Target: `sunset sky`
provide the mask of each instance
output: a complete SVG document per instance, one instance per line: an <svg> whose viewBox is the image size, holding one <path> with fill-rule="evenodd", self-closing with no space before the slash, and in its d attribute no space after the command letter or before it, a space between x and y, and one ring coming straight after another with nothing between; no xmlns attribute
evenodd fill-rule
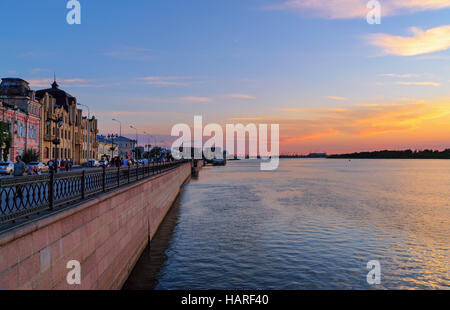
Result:
<svg viewBox="0 0 450 310"><path fill-rule="evenodd" d="M280 123L281 152L322 152L335 153L381 149L430 148L450 148L450 0L381 0L382 18L380 25L369 25L366 20L368 0L137 0L133 1L79 0L82 6L82 25L66 24L66 0L19 1L0 2L2 39L0 77L20 77L30 82L33 89L48 88L55 71L61 87L91 107L91 112L99 119L101 133L118 132L118 125L111 118L122 120L124 133L134 134L129 124L154 135L169 135L172 126L178 123L193 124L193 115L202 115L205 123Z"/></svg>

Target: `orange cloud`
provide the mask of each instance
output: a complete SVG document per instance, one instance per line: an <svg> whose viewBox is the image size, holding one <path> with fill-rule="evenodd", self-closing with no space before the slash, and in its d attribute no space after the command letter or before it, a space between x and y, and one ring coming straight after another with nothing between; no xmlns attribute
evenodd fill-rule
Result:
<svg viewBox="0 0 450 310"><path fill-rule="evenodd" d="M448 140L450 136L450 99L432 102L418 101L409 102L368 104L355 105L348 107L325 109L312 109L296 108L282 109L281 112L288 112L287 116L266 120L266 122L280 124L281 146L283 150L328 151L338 152L342 151L349 152L368 148L372 149L392 147L399 145L406 147L413 147L413 145L424 145L428 142L438 146L443 145L450 147Z"/></svg>
<svg viewBox="0 0 450 310"><path fill-rule="evenodd" d="M206 103L214 101L212 99L207 97L203 97L187 96L188 97L183 97L178 99L185 102L200 103Z"/></svg>
<svg viewBox="0 0 450 310"><path fill-rule="evenodd" d="M242 100L252 100L256 98L250 95L244 94L229 94L225 96L229 97L227 98Z"/></svg>
<svg viewBox="0 0 450 310"><path fill-rule="evenodd" d="M257 121L266 121L271 119L260 117L234 117L229 119L231 121L238 121L243 122L248 121L246 122L252 121L256 122Z"/></svg>
<svg viewBox="0 0 450 310"><path fill-rule="evenodd" d="M288 144L296 143L308 140L320 139L321 138L335 136L339 134L339 131L333 129L329 129L328 131L322 132L312 134L299 137L285 137L282 141L283 143Z"/></svg>
<svg viewBox="0 0 450 310"><path fill-rule="evenodd" d="M384 77L402 78L416 78L421 76L418 74L403 74L389 73L387 74L380 74L377 76Z"/></svg>
<svg viewBox="0 0 450 310"><path fill-rule="evenodd" d="M408 82L400 81L395 83L399 85L404 85L408 86L412 85L425 86L433 86L437 87L441 85L440 83L436 82L428 82L430 81L424 82Z"/></svg>
<svg viewBox="0 0 450 310"><path fill-rule="evenodd" d="M311 14L315 16L331 19L341 19L364 18L371 9L367 8L368 0L329 0L325 1L321 0L290 0L278 5L273 5L265 7L265 9L274 10L293 10ZM450 0L381 0L382 16L390 16L420 11L445 9L450 7Z"/></svg>
<svg viewBox="0 0 450 310"><path fill-rule="evenodd" d="M325 98L333 100L342 101L344 101L348 99L344 97L334 96L326 96Z"/></svg>
<svg viewBox="0 0 450 310"><path fill-rule="evenodd" d="M409 37L396 36L385 34L373 34L368 37L369 44L379 47L383 50L384 53L402 56L412 56L431 53L446 50L450 48L450 25L443 26L424 30L412 26L411 31L414 35Z"/></svg>

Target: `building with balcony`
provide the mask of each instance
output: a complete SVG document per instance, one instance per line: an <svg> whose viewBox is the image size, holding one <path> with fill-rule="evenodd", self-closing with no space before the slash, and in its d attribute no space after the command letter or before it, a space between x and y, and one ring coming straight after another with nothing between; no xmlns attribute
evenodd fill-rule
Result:
<svg viewBox="0 0 450 310"><path fill-rule="evenodd" d="M98 128L97 118L93 117L89 119L82 115L83 111L77 107L77 98L60 89L55 79L50 88L36 91L36 97L40 99L42 104L41 124L43 124L42 135L42 161L47 162L54 159L65 160L73 160L75 165L85 164L88 160L97 158L98 144L97 138Z"/></svg>
<svg viewBox="0 0 450 310"><path fill-rule="evenodd" d="M11 147L9 150L9 160L14 162L16 155L23 155L23 152L31 149L40 152L41 148L41 126L40 119L42 111L41 104L37 98L35 92L30 89L28 82L19 78L3 78L0 87L0 117L2 122L8 124L12 139ZM2 145L1 154L5 151ZM3 155L1 159L3 160Z"/></svg>

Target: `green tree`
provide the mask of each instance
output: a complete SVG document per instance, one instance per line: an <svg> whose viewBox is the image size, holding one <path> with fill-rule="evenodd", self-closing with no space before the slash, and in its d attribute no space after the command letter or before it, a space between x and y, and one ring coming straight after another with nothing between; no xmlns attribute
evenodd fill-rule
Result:
<svg viewBox="0 0 450 310"><path fill-rule="evenodd" d="M24 151L22 158L23 161L27 164L32 163L30 162L35 162L39 161L39 153L34 150L35 149L31 149Z"/></svg>
<svg viewBox="0 0 450 310"><path fill-rule="evenodd" d="M12 144L12 138L10 130L10 123L0 122L0 146L2 150L2 153L3 161L7 161L9 156L9 152Z"/></svg>
<svg viewBox="0 0 450 310"><path fill-rule="evenodd" d="M154 147L149 153L147 152L148 159L159 160L161 158L163 149L160 147Z"/></svg>
<svg viewBox="0 0 450 310"><path fill-rule="evenodd" d="M133 151L135 153L136 159L142 159L143 153L141 148L137 147L135 147Z"/></svg>

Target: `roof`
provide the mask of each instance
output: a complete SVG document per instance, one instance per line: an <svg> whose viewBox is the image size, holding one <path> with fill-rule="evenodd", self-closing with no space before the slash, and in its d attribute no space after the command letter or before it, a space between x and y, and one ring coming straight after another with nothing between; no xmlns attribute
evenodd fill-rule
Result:
<svg viewBox="0 0 450 310"><path fill-rule="evenodd" d="M28 82L22 79L18 78L2 78L2 81L0 85L0 95L11 96L29 96L31 91Z"/></svg>
<svg viewBox="0 0 450 310"><path fill-rule="evenodd" d="M126 137L121 136L117 138L114 138L114 142L128 142L130 143L134 141L135 140L130 139ZM107 143L111 143L111 139L107 139L107 137L103 135L98 135L97 138L99 142Z"/></svg>
<svg viewBox="0 0 450 310"><path fill-rule="evenodd" d="M45 93L49 93L52 97L56 99L56 103L57 105L65 107L67 109L72 102L76 102L76 98L71 95L63 90L59 88L59 86L55 80L51 85L53 87L46 89L44 89L36 91L36 98L40 98L44 97Z"/></svg>
<svg viewBox="0 0 450 310"><path fill-rule="evenodd" d="M106 143L108 144L112 142L104 136L102 135L98 135L97 138L98 142L101 143Z"/></svg>
<svg viewBox="0 0 450 310"><path fill-rule="evenodd" d="M116 139L115 140L115 141L122 142L133 142L134 140L128 138L123 136L121 136Z"/></svg>

